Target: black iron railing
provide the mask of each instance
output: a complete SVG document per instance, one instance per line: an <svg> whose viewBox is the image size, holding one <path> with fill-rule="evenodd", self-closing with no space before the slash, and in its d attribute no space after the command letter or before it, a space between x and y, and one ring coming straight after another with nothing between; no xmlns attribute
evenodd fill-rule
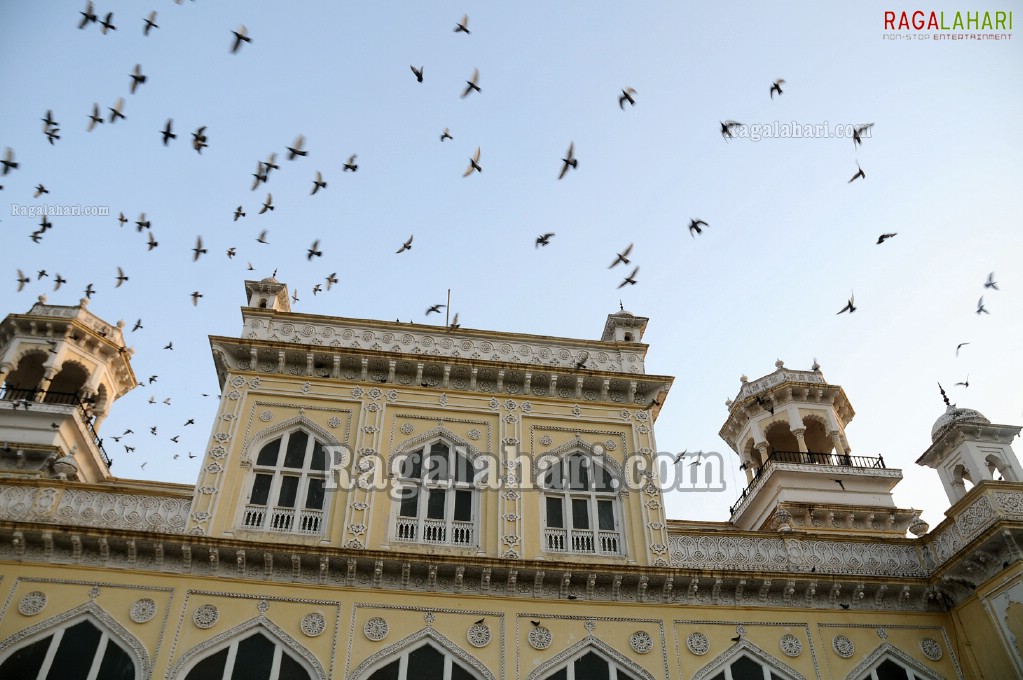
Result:
<svg viewBox="0 0 1023 680"><path fill-rule="evenodd" d="M886 466L881 455L875 457L865 456L855 456L832 453L823 453L791 451L776 451L772 452L762 466L755 468L753 478L734 505L730 507L730 515L735 511L758 485L761 479L771 466L776 463L815 465L837 467L868 468L875 468L884 469Z"/></svg>
<svg viewBox="0 0 1023 680"><path fill-rule="evenodd" d="M43 394L42 401L37 400L41 391L36 389L14 388L5 385L0 387L0 401L8 401L23 405L23 408L30 409L34 405L38 403L53 405L75 406L79 408L87 429L104 462L108 468L112 466L112 460L105 451L102 444L102 440L94 428L94 417L91 411L93 404L90 400L83 400L77 393L70 393L47 391Z"/></svg>

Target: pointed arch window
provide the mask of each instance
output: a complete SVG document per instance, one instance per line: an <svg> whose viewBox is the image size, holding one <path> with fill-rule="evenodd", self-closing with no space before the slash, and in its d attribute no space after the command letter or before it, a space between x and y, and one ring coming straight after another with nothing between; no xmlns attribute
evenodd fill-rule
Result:
<svg viewBox="0 0 1023 680"><path fill-rule="evenodd" d="M879 662L872 665L870 669L859 678L859 680L932 680L932 676L920 674L907 666L896 661L890 657L886 657Z"/></svg>
<svg viewBox="0 0 1023 680"><path fill-rule="evenodd" d="M367 680L479 680L479 677L456 660L454 656L427 643L401 655L378 669L368 676Z"/></svg>
<svg viewBox="0 0 1023 680"><path fill-rule="evenodd" d="M635 676L630 673L619 664L593 651L587 651L577 655L560 668L545 676L543 680L636 680Z"/></svg>
<svg viewBox="0 0 1023 680"><path fill-rule="evenodd" d="M789 680L789 676L781 674L767 664L748 655L741 655L730 662L719 672L708 680Z"/></svg>
<svg viewBox="0 0 1023 680"><path fill-rule="evenodd" d="M0 678L17 678L21 680L41 680L53 678L64 680L135 680L138 674L131 656L103 629L97 626L89 619L79 619L17 648L0 663Z"/></svg>
<svg viewBox="0 0 1023 680"><path fill-rule="evenodd" d="M322 534L326 485L327 455L323 444L302 429L295 429L263 445L256 458L248 501L243 514L242 522L243 528L283 533Z"/></svg>
<svg viewBox="0 0 1023 680"><path fill-rule="evenodd" d="M623 543L621 511L618 495L619 480L602 464L591 457L578 452L572 453L553 463L543 476L545 529L544 538L544 550L552 552L568 552L622 555Z"/></svg>
<svg viewBox="0 0 1023 680"><path fill-rule="evenodd" d="M463 448L438 439L406 455L399 463L393 539L397 541L476 547L478 543L477 527L479 499L473 480L474 474L472 463Z"/></svg>
<svg viewBox="0 0 1023 680"><path fill-rule="evenodd" d="M247 637L234 639L231 643L200 659L182 676L184 680L234 680L259 678L267 680L311 680L312 674L291 654L281 645L259 631Z"/></svg>

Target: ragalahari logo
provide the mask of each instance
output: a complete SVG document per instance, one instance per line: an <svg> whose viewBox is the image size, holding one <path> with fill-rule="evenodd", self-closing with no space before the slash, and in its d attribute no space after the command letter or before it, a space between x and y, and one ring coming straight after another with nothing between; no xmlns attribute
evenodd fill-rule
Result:
<svg viewBox="0 0 1023 680"><path fill-rule="evenodd" d="M1007 40L1012 38L1013 20L1013 11L957 11L953 12L926 10L885 10L883 15L884 39L893 40Z"/></svg>

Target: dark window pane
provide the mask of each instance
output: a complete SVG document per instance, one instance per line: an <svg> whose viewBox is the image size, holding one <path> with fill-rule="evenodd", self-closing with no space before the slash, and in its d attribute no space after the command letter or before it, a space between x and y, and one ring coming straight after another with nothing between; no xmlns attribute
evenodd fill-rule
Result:
<svg viewBox="0 0 1023 680"><path fill-rule="evenodd" d="M280 507L295 507L295 502L299 477L283 476L281 480L281 486L277 505Z"/></svg>
<svg viewBox="0 0 1023 680"><path fill-rule="evenodd" d="M186 680L222 680L228 652L227 648L205 658L193 667L186 677Z"/></svg>
<svg viewBox="0 0 1023 680"><path fill-rule="evenodd" d="M454 477L457 482L468 482L472 481L472 465L467 456L455 453L455 464Z"/></svg>
<svg viewBox="0 0 1023 680"><path fill-rule="evenodd" d="M610 674L608 663L603 659L592 652L590 652L574 662L575 678L584 678L587 680L609 680Z"/></svg>
<svg viewBox="0 0 1023 680"><path fill-rule="evenodd" d="M597 502L598 518L598 529L610 531L615 529L613 502L601 500Z"/></svg>
<svg viewBox="0 0 1023 680"><path fill-rule="evenodd" d="M403 494L399 514L403 517L418 517L418 497L419 487L404 487Z"/></svg>
<svg viewBox="0 0 1023 680"><path fill-rule="evenodd" d="M284 467L300 469L304 467L305 456L308 440L308 436L306 432L300 430L291 433L288 439L287 449L284 462Z"/></svg>
<svg viewBox="0 0 1023 680"><path fill-rule="evenodd" d="M887 659L880 665L876 669L878 680L907 680L908 676L906 670L889 659Z"/></svg>
<svg viewBox="0 0 1023 680"><path fill-rule="evenodd" d="M127 653L109 638L97 677L102 680L133 680L135 676L135 670L133 662Z"/></svg>
<svg viewBox="0 0 1023 680"><path fill-rule="evenodd" d="M83 621L65 630L47 676L47 680L85 680L89 672L101 635L101 631L88 621Z"/></svg>
<svg viewBox="0 0 1023 680"><path fill-rule="evenodd" d="M559 461L553 465L553 466L547 474L545 480L545 488L552 490L563 490L564 487L563 482L562 467Z"/></svg>
<svg viewBox="0 0 1023 680"><path fill-rule="evenodd" d="M321 442L314 440L314 445L310 464L310 468L314 470L324 470L326 467L326 458L324 448Z"/></svg>
<svg viewBox="0 0 1023 680"><path fill-rule="evenodd" d="M452 662L451 680L476 680L476 676L454 662Z"/></svg>
<svg viewBox="0 0 1023 680"><path fill-rule="evenodd" d="M595 465L595 486L597 491L603 491L607 492L615 490L614 489L611 475L605 468L599 465Z"/></svg>
<svg viewBox="0 0 1023 680"><path fill-rule="evenodd" d="M589 529L590 527L588 512L588 502L584 499L571 499L572 511L573 529Z"/></svg>
<svg viewBox="0 0 1023 680"><path fill-rule="evenodd" d="M775 673L771 673L770 676L771 680L785 680Z"/></svg>
<svg viewBox="0 0 1023 680"><path fill-rule="evenodd" d="M472 492L465 490L459 490L455 492L455 497L454 520L461 521L471 521L472 517Z"/></svg>
<svg viewBox="0 0 1023 680"><path fill-rule="evenodd" d="M712 678L709 680L725 680L725 675L723 671L722 672L716 675Z"/></svg>
<svg viewBox="0 0 1023 680"><path fill-rule="evenodd" d="M395 660L395 661L377 670L370 676L369 680L399 680L400 660Z"/></svg>
<svg viewBox="0 0 1023 680"><path fill-rule="evenodd" d="M563 668L551 675L547 676L546 680L567 680L567 668Z"/></svg>
<svg viewBox="0 0 1023 680"><path fill-rule="evenodd" d="M446 492L442 489L431 489L429 493L427 513L427 518L432 519L445 519L445 504Z"/></svg>
<svg viewBox="0 0 1023 680"><path fill-rule="evenodd" d="M232 673L231 680L270 680L275 644L261 633L257 633L245 639L239 643Z"/></svg>
<svg viewBox="0 0 1023 680"><path fill-rule="evenodd" d="M310 680L310 675L296 660L291 657L287 652L282 653L280 666L278 680Z"/></svg>
<svg viewBox="0 0 1023 680"><path fill-rule="evenodd" d="M731 664L731 668L732 680L763 680L764 674L761 665L749 657L743 656Z"/></svg>
<svg viewBox="0 0 1023 680"><path fill-rule="evenodd" d="M0 667L0 678L36 678L41 666L53 636L51 635L19 649L12 654Z"/></svg>
<svg viewBox="0 0 1023 680"><path fill-rule="evenodd" d="M427 479L434 481L439 480L445 480L451 478L452 474L449 468L449 456L450 450L448 446L442 443L434 443L430 448L430 454L427 463Z"/></svg>
<svg viewBox="0 0 1023 680"><path fill-rule="evenodd" d="M568 462L569 488L573 490L588 490L590 486L589 481L589 469L590 461L578 455L572 455Z"/></svg>
<svg viewBox="0 0 1023 680"><path fill-rule="evenodd" d="M305 508L310 509L322 509L324 496L325 479L319 478L310 478L309 481L306 499Z"/></svg>
<svg viewBox="0 0 1023 680"><path fill-rule="evenodd" d="M422 479L422 473L423 451L417 451L410 454L403 459L401 467L401 477L408 479Z"/></svg>
<svg viewBox="0 0 1023 680"><path fill-rule="evenodd" d="M443 680L444 658L443 654L428 644L411 652L408 658L408 674L409 680Z"/></svg>
<svg viewBox="0 0 1023 680"><path fill-rule="evenodd" d="M253 484L253 489L250 498L250 503L256 505L266 505L272 480L272 475L264 474L257 474Z"/></svg>
<svg viewBox="0 0 1023 680"><path fill-rule="evenodd" d="M264 466L276 466L277 462L281 439L278 438L265 445L260 451L257 457L257 465Z"/></svg>
<svg viewBox="0 0 1023 680"><path fill-rule="evenodd" d="M546 497L547 521L547 527L552 528L564 528L563 505L561 497Z"/></svg>
<svg viewBox="0 0 1023 680"><path fill-rule="evenodd" d="M616 669L617 673L617 680L635 680L632 676L626 673L620 669Z"/></svg>

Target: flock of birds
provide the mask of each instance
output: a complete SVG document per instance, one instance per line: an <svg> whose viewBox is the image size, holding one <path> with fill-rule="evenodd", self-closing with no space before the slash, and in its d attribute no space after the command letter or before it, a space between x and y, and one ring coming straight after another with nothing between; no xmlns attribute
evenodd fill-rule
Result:
<svg viewBox="0 0 1023 680"><path fill-rule="evenodd" d="M304 135L298 134L282 153L286 161L278 162L278 151L270 152L264 160L257 160L250 187L252 192L269 183L274 173L281 171L282 162L293 163L309 156ZM126 119L125 97L120 97L104 111L97 101L86 115L85 131L91 134L99 125L112 126ZM637 285L640 266L632 262L633 242L614 254L608 269L631 268L618 284L617 289ZM78 19L78 28L84 30L91 25L98 26L102 34L119 30L110 11L101 18L90 0ZM142 212L133 223L137 234L145 233L147 253L160 246L146 213ZM562 180L579 168L574 142L569 142L555 179ZM228 51L235 55L254 42L243 24L229 34ZM42 118L42 131L51 146L61 140L61 126L51 109ZM206 125L199 125L190 135L191 148L199 155L212 143ZM461 98L483 95L479 68L474 68L461 91ZM167 118L162 127L154 129L163 146L169 146L178 140L173 118ZM148 81L140 63L135 65L129 75L129 95L136 95ZM481 145L477 146L462 175L465 179L483 172ZM6 176L19 168L14 149L8 146L0 162L0 176ZM625 86L616 97L621 111L637 106L637 90ZM726 142L739 136L744 124L734 120L720 122L720 134ZM35 281L50 279L56 292L69 282L59 273L40 269L35 272ZM330 290L340 282L337 271L322 276L323 282L312 286L312 295ZM39 244L54 225L45 215L28 237ZM869 123L853 127L852 134L854 150L860 147L875 124ZM321 170L315 170L309 193L311 197L327 189L328 183ZM191 261L196 262L210 254L200 233L191 249ZM691 218L687 228L692 238L702 235L711 225L704 219ZM359 172L358 153L352 153L340 164L341 174ZM159 28L157 11L142 18L142 31L145 36ZM315 239L306 250L306 261L324 257L320 239ZM131 281L123 265L111 274L114 289ZM255 213L262 215L275 210L273 194L268 191ZM783 96L785 80L780 78L769 84L770 99ZM551 246L555 232L545 232L535 238L535 249ZM426 77L425 65L410 65L414 83L423 83ZM456 34L472 35L466 14L452 28ZM21 269L17 269L17 291L21 291L34 280ZM415 235L411 234L394 252L399 255L412 249ZM270 245L269 230L261 229L255 240L258 246ZM853 293L838 314L852 313L857 310ZM235 223L249 215L243 204L231 211ZM448 305L434 304L426 308L425 317L440 313ZM897 232L884 232L875 241L879 246L897 236ZM196 288L189 296L193 305L198 306L205 294ZM856 160L857 171L847 182L866 179L866 173ZM97 293L95 282L87 282L83 290L86 299ZM993 272L984 284L985 290L999 290ZM450 129L445 127L438 139L443 144L454 139ZM225 256L233 260L242 249L236 245L226 249ZM34 198L50 193L43 183L35 186ZM976 314L989 314L982 295L977 304ZM122 228L133 222L121 212L116 219ZM153 395L148 403L171 405L170 397L160 401ZM459 314L445 323L452 328L459 328ZM131 328L132 333L144 328L141 317ZM112 440L116 442L133 433L130 429ZM153 385L159 376L153 375L142 386ZM163 349L173 350L173 342L168 342ZM956 356L963 346L971 343L965 342L956 347ZM966 380L956 385L969 387L968 376ZM297 304L299 296L295 289L292 298ZM253 264L248 261L248 270L255 271ZM195 419L189 418L185 425L193 424ZM135 450L124 444L127 453ZM149 431L156 437L156 426ZM170 440L176 443L178 435Z"/></svg>

